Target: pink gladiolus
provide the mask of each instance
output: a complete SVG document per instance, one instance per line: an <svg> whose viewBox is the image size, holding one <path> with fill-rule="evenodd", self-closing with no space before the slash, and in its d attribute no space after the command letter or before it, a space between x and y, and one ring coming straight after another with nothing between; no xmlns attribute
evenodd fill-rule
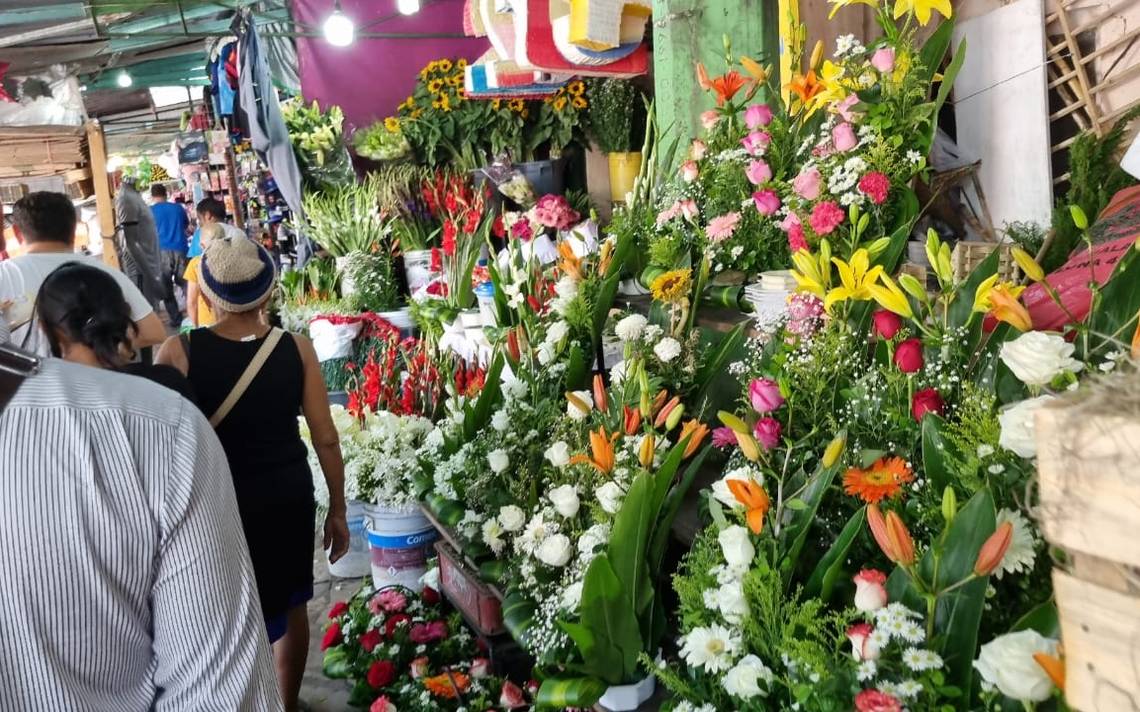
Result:
<svg viewBox="0 0 1140 712"><path fill-rule="evenodd" d="M765 104L757 104L748 107L745 113L745 124L749 130L754 130L760 127L764 127L770 124L773 118L773 111Z"/></svg>
<svg viewBox="0 0 1140 712"><path fill-rule="evenodd" d="M753 200L759 213L762 215L769 216L775 213L781 206L781 202L776 192L770 188L753 193Z"/></svg>
<svg viewBox="0 0 1140 712"><path fill-rule="evenodd" d="M753 429L753 435L758 443L766 450L770 450L774 448L779 444L782 428L780 422L773 418L769 417L759 419Z"/></svg>
<svg viewBox="0 0 1140 712"><path fill-rule="evenodd" d="M746 174L750 182L754 185L759 186L771 180L773 175L770 167L764 160L758 159L750 162L746 170Z"/></svg>
<svg viewBox="0 0 1140 712"><path fill-rule="evenodd" d="M767 132L761 131L754 131L740 141L750 156L762 156L766 151L771 140L770 136Z"/></svg>
<svg viewBox="0 0 1140 712"><path fill-rule="evenodd" d="M885 588L887 577L883 572L872 569L866 569L859 572L853 579L856 586L856 592L854 598L854 604L857 610L864 613L876 611L886 606L888 599L888 594Z"/></svg>
<svg viewBox="0 0 1140 712"><path fill-rule="evenodd" d="M819 196L821 191L822 175L818 169L814 168L810 168L797 175L793 182L793 189L795 193L805 200L816 200Z"/></svg>
<svg viewBox="0 0 1140 712"><path fill-rule="evenodd" d="M779 385L774 380L766 378L758 378L751 381L749 385L749 399L755 411L762 415L767 414L777 409L784 403L784 399L780 392Z"/></svg>
<svg viewBox="0 0 1140 712"><path fill-rule="evenodd" d="M893 71L895 64L896 55L894 47L884 47L875 51L872 56L871 61L872 66L881 73L887 73Z"/></svg>
<svg viewBox="0 0 1140 712"><path fill-rule="evenodd" d="M700 170L695 161L690 160L682 164L681 169L681 176L685 183L690 183L696 181L700 174Z"/></svg>
<svg viewBox="0 0 1140 712"><path fill-rule="evenodd" d="M858 140L851 124L844 122L835 126L832 130L832 139L835 149L841 153L849 151L858 145Z"/></svg>
<svg viewBox="0 0 1140 712"><path fill-rule="evenodd" d="M708 110L710 111L703 112L700 117L701 124L706 131L710 131L716 127L720 120L720 114L714 110Z"/></svg>

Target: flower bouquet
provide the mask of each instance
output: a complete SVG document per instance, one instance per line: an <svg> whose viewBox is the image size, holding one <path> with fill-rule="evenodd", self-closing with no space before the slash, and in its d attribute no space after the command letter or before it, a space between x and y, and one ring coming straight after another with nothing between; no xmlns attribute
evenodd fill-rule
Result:
<svg viewBox="0 0 1140 712"><path fill-rule="evenodd" d="M306 182L307 187L317 190L352 184L355 180L350 157L343 141L343 114L339 106L333 106L324 112L315 100L308 106L298 97L283 103L282 112L286 126Z"/></svg>

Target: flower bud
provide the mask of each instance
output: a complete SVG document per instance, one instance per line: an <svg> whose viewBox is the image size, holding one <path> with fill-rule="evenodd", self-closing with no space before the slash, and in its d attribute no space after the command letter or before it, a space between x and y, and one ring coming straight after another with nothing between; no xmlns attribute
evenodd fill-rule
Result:
<svg viewBox="0 0 1140 712"><path fill-rule="evenodd" d="M654 460L656 444L656 439L654 435L650 434L643 437L639 450L639 462L643 468L648 469L652 466Z"/></svg>
<svg viewBox="0 0 1140 712"><path fill-rule="evenodd" d="M896 555L895 562L903 566L913 565L915 561L915 550L912 538L905 524L895 511L889 511L886 516L885 521L887 535L891 543L892 549Z"/></svg>
<svg viewBox="0 0 1140 712"><path fill-rule="evenodd" d="M679 423L685 411L685 407L683 404L679 404L671 410L666 418L665 425L666 432L672 431Z"/></svg>
<svg viewBox="0 0 1140 712"><path fill-rule="evenodd" d="M1043 269L1033 256L1020 247L1014 247L1012 250L1012 257L1029 279L1035 282L1039 282L1043 280L1045 275Z"/></svg>
<svg viewBox="0 0 1140 712"><path fill-rule="evenodd" d="M916 299L923 303L928 302L929 298L925 288L917 278L908 273L903 273L898 276L898 283L906 292Z"/></svg>
<svg viewBox="0 0 1140 712"><path fill-rule="evenodd" d="M867 506L866 513L868 524L874 539L888 559L893 562L897 560L897 556L893 545L887 533L886 521L882 513L877 504L871 504Z"/></svg>
<svg viewBox="0 0 1140 712"><path fill-rule="evenodd" d="M1075 225L1079 230L1083 231L1087 230L1089 225L1088 219L1082 208L1078 205L1073 205L1069 206L1070 214Z"/></svg>
<svg viewBox="0 0 1140 712"><path fill-rule="evenodd" d="M640 428L642 418L640 410L632 408L628 406L623 406L623 420L624 432L626 436L633 436Z"/></svg>
<svg viewBox="0 0 1140 712"><path fill-rule="evenodd" d="M812 52L810 60L809 67L812 70L816 70L821 66L824 52L824 44L822 40L817 40Z"/></svg>
<svg viewBox="0 0 1140 712"><path fill-rule="evenodd" d="M760 457L760 452L759 445L750 433L743 433L734 431L734 434L745 458L752 462L757 462Z"/></svg>
<svg viewBox="0 0 1140 712"><path fill-rule="evenodd" d="M1000 565L1011 543L1013 530L1012 523L1007 521L1000 525L981 547L973 569L976 576L987 576L994 572Z"/></svg>
<svg viewBox="0 0 1140 712"><path fill-rule="evenodd" d="M593 395L596 408L603 413L608 410L608 402L607 393L603 377L599 374L595 374L593 381Z"/></svg>
<svg viewBox="0 0 1140 712"><path fill-rule="evenodd" d="M944 490L941 506L941 512L947 527L952 523L956 515L958 506L956 493L952 486L947 486Z"/></svg>
<svg viewBox="0 0 1140 712"><path fill-rule="evenodd" d="M836 464L844 451L846 442L846 432L844 431L837 435L829 444L824 452L822 463L825 468L830 468Z"/></svg>
<svg viewBox="0 0 1140 712"><path fill-rule="evenodd" d="M751 430L745 421L733 414L726 411L719 411L717 415L721 423L732 430L735 433L750 434Z"/></svg>
<svg viewBox="0 0 1140 712"><path fill-rule="evenodd" d="M680 406L680 396L675 396L663 405L657 407L657 416L654 423L654 428L660 428L665 427L672 412ZM664 390L659 393L659 397L666 395Z"/></svg>

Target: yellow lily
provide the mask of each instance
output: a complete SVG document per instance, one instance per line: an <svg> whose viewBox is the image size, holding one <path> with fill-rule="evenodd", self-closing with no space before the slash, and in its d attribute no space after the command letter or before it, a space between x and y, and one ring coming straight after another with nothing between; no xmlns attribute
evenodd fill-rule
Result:
<svg viewBox="0 0 1140 712"><path fill-rule="evenodd" d="M873 7L878 7L879 3L875 0L829 0L833 6L833 7L829 15L829 20L833 18L841 8L856 4L864 4Z"/></svg>
<svg viewBox="0 0 1140 712"><path fill-rule="evenodd" d="M924 26L930 22L933 10L938 12L945 18L951 18L952 10L950 0L895 0L893 16L896 20L908 13L913 12L919 23Z"/></svg>
<svg viewBox="0 0 1140 712"><path fill-rule="evenodd" d="M995 274L980 283L976 291L972 308L974 312L987 313L995 309L995 305L991 298L996 290L1013 300L1017 300L1025 289L1024 285L1019 287L1009 283L998 284L999 275ZM999 297L999 302L1003 298Z"/></svg>
<svg viewBox="0 0 1140 712"><path fill-rule="evenodd" d="M874 299L880 306L906 319L913 319L914 313L904 291L885 273L880 276L880 284L873 284L869 288Z"/></svg>
<svg viewBox="0 0 1140 712"><path fill-rule="evenodd" d="M845 73L844 67L827 60L822 63L819 73L819 84L823 87L808 102L808 112L809 116L820 109L842 101L849 93L842 83Z"/></svg>
<svg viewBox="0 0 1140 712"><path fill-rule="evenodd" d="M858 301L865 301L874 298L870 287L876 283L883 274L883 269L881 265L870 266L870 259L866 249L861 248L854 253L849 262L845 262L837 258L831 258L838 271L842 286L831 289L824 300L824 308L829 312L835 303L849 300Z"/></svg>
<svg viewBox="0 0 1140 712"><path fill-rule="evenodd" d="M1024 287L1015 287L1007 283L1002 283L990 290L989 299L994 317L999 321L1007 323L1022 332L1026 332L1032 330L1032 320L1026 308L1017 300Z"/></svg>
<svg viewBox="0 0 1140 712"><path fill-rule="evenodd" d="M821 242L818 256L805 249L798 250L792 257L793 263L796 269L792 270L792 276L796 281L801 292L809 292L822 299L826 296L827 292L830 288L831 276L831 249L826 239Z"/></svg>
<svg viewBox="0 0 1140 712"><path fill-rule="evenodd" d="M1012 257L1029 279L1035 282L1039 282L1043 280L1045 275L1043 269L1033 256L1020 247L1014 247L1012 250Z"/></svg>

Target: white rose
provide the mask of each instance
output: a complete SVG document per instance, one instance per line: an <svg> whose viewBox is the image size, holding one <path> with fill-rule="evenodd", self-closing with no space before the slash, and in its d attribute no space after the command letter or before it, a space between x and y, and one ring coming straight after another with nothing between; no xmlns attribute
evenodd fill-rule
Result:
<svg viewBox="0 0 1140 712"><path fill-rule="evenodd" d="M570 612L576 612L580 605L583 587L583 582L579 581L567 587L563 592L561 603L563 610Z"/></svg>
<svg viewBox="0 0 1140 712"><path fill-rule="evenodd" d="M589 416L590 412L593 408L593 399L590 391L583 390L581 391L573 391L572 394L579 400L587 406L587 410L583 411L568 399L567 408L567 415L574 420L582 420Z"/></svg>
<svg viewBox="0 0 1140 712"><path fill-rule="evenodd" d="M726 621L733 624L740 624L749 613L749 607L743 591L743 583L737 580L722 585L717 592L717 598L718 606Z"/></svg>
<svg viewBox="0 0 1140 712"><path fill-rule="evenodd" d="M681 354L681 343L672 337L665 337L655 345L653 350L658 359L663 363L669 363Z"/></svg>
<svg viewBox="0 0 1140 712"><path fill-rule="evenodd" d="M510 424L509 416L505 409L502 409L495 412L491 420L491 425L493 429L499 432L504 432L509 428Z"/></svg>
<svg viewBox="0 0 1140 712"><path fill-rule="evenodd" d="M563 567L568 563L572 550L569 539L565 535L556 534L543 539L536 551L536 557L545 564L552 567Z"/></svg>
<svg viewBox="0 0 1140 712"><path fill-rule="evenodd" d="M622 502L626 493L616 483L609 481L604 484L596 490L595 494L603 510L610 514L616 514L620 508Z"/></svg>
<svg viewBox="0 0 1140 712"><path fill-rule="evenodd" d="M643 316L639 314L633 314L620 320L615 327L615 332L617 336L621 341L626 342L637 340L642 334L648 323L647 319Z"/></svg>
<svg viewBox="0 0 1140 712"><path fill-rule="evenodd" d="M520 530L525 523L525 514L522 509L514 505L509 505L501 508L497 519L505 532L516 532Z"/></svg>
<svg viewBox="0 0 1140 712"><path fill-rule="evenodd" d="M1020 381L1031 386L1046 386L1057 376L1065 372L1080 372L1085 365L1072 357L1076 346L1058 335L1037 331L1030 331L1009 342L1003 344L1000 351L1000 358Z"/></svg>
<svg viewBox="0 0 1140 712"><path fill-rule="evenodd" d="M761 681L769 684L774 678L774 673L756 656L750 654L741 659L738 663L725 674L722 683L725 689L729 694L741 699L747 700L759 696L767 696L767 691L760 686Z"/></svg>
<svg viewBox="0 0 1140 712"><path fill-rule="evenodd" d="M544 456L550 463L556 467L564 467L569 463L570 457L568 444L563 441L558 441L552 445L544 452Z"/></svg>
<svg viewBox="0 0 1140 712"><path fill-rule="evenodd" d="M487 459L492 471L497 474L505 471L509 465L509 458L506 452L501 449L497 449L488 453Z"/></svg>
<svg viewBox="0 0 1140 712"><path fill-rule="evenodd" d="M973 664L985 681L996 687L1005 696L1019 701L1042 702L1051 696L1054 685L1044 670L1033 658L1034 653L1040 652L1056 656L1057 641L1045 638L1032 629L1000 636L980 648L978 659Z"/></svg>
<svg viewBox="0 0 1140 712"><path fill-rule="evenodd" d="M618 387L625 379L628 366L627 362L621 361L612 366L610 373L611 384Z"/></svg>
<svg viewBox="0 0 1140 712"><path fill-rule="evenodd" d="M571 485L562 485L551 490L548 495L549 499L558 513L565 518L570 518L575 516L578 512L580 505L579 498L575 487Z"/></svg>
<svg viewBox="0 0 1140 712"><path fill-rule="evenodd" d="M999 444L1009 450L1024 458L1032 458L1036 456L1035 424L1035 413L1042 406L1055 398L1049 395L1043 395L1038 397L1022 401L1006 407L997 415L1001 429Z"/></svg>
<svg viewBox="0 0 1140 712"><path fill-rule="evenodd" d="M545 338L545 342L554 345L560 344L565 339L569 332L569 327L566 322L561 320L553 323L550 327Z"/></svg>
<svg viewBox="0 0 1140 712"><path fill-rule="evenodd" d="M552 363L556 356L554 348L551 344L544 343L539 346L537 353L537 357L540 365L546 366Z"/></svg>
<svg viewBox="0 0 1140 712"><path fill-rule="evenodd" d="M738 525L732 525L720 531L718 538L724 558L730 567L738 569L747 569L751 564L755 556L755 549L752 543L747 529Z"/></svg>

